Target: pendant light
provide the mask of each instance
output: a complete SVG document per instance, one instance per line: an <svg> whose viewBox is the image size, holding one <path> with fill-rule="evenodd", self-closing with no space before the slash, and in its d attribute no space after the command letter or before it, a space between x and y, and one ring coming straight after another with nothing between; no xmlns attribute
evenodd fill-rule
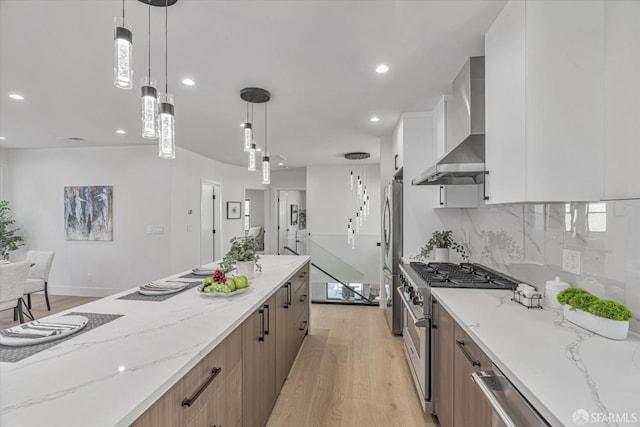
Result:
<svg viewBox="0 0 640 427"><path fill-rule="evenodd" d="M155 82L151 79L151 2L148 6L148 75L143 78L141 89L142 123L142 137L148 139L158 139L158 103L157 90L155 86Z"/></svg>
<svg viewBox="0 0 640 427"><path fill-rule="evenodd" d="M256 144L254 143L253 142L249 151L248 168L249 171L256 171Z"/></svg>
<svg viewBox="0 0 640 427"><path fill-rule="evenodd" d="M131 29L125 26L125 9L123 0L122 3L122 21L120 26L117 19L114 34L114 70L113 81L115 86L121 89L129 90L133 88L132 50L133 37Z"/></svg>
<svg viewBox="0 0 640 427"><path fill-rule="evenodd" d="M249 118L249 102L247 102L247 119L243 126L244 128L244 151L248 153L251 148L251 145L253 141L253 135L252 124ZM252 113L253 111L253 103L251 106Z"/></svg>
<svg viewBox="0 0 640 427"><path fill-rule="evenodd" d="M265 102L265 146L264 153L262 159L262 184L270 184L270 161L267 143L267 105Z"/></svg>
<svg viewBox="0 0 640 427"><path fill-rule="evenodd" d="M175 127L174 104L173 95L169 94L168 89L168 11L169 1L165 0L165 93L161 97L158 110L159 147L159 157L163 159L175 159Z"/></svg>
<svg viewBox="0 0 640 427"><path fill-rule="evenodd" d="M241 89L240 96L242 99L251 105L251 121L253 121L253 104L258 103L267 103L270 99L270 94L266 89L251 87ZM245 124L244 135L245 137L244 142L245 152L247 142L250 141L248 152L248 171L256 171L256 146L254 141L255 131L252 124L249 120L248 108L247 110L247 121ZM266 148L266 106L265 109L265 151L263 159L263 166L265 161L269 162L269 157ZM252 125L248 128L250 132L247 132L247 124ZM264 180L264 171L263 169L263 182ZM270 179L270 175L266 177Z"/></svg>

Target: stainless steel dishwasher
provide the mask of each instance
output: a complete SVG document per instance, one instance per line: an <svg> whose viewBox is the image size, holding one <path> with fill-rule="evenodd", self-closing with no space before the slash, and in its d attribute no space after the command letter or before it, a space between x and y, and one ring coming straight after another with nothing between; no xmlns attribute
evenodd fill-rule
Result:
<svg viewBox="0 0 640 427"><path fill-rule="evenodd" d="M472 373L472 378L492 406L492 427L547 427L549 425L535 410L511 383L495 367L495 371L480 371Z"/></svg>

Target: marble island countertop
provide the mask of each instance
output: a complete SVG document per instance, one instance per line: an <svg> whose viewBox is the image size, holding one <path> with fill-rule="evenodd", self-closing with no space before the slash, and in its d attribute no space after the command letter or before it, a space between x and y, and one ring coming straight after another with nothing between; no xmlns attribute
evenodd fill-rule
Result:
<svg viewBox="0 0 640 427"><path fill-rule="evenodd" d="M261 256L262 273L257 273L248 291L230 298L212 298L200 296L195 289L190 289L161 302L116 299L135 290L131 289L60 313L75 312L119 314L124 316L15 363L0 363L0 425L7 426L128 426L239 325L310 259L305 256ZM189 271L169 277L177 278Z"/></svg>
<svg viewBox="0 0 640 427"><path fill-rule="evenodd" d="M509 291L433 288L432 294L492 360L502 372L552 426L567 426L582 425L573 422L574 412L582 409L590 416L587 425L615 426L640 425L640 336L631 333L625 341L610 340L587 331L564 320L561 312L550 310L529 309L509 300L513 294Z"/></svg>

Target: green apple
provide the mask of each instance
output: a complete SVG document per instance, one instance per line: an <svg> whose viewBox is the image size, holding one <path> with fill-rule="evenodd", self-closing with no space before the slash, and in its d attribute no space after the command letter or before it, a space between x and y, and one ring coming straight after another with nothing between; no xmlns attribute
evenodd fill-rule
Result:
<svg viewBox="0 0 640 427"><path fill-rule="evenodd" d="M207 286L204 288L204 292L208 293L212 292L215 292L212 286Z"/></svg>
<svg viewBox="0 0 640 427"><path fill-rule="evenodd" d="M248 286L248 280L246 276L242 275L234 276L234 280L236 288L239 289L247 288Z"/></svg>
<svg viewBox="0 0 640 427"><path fill-rule="evenodd" d="M234 279L230 277L228 277L225 284L229 289L232 292L236 290L236 285Z"/></svg>

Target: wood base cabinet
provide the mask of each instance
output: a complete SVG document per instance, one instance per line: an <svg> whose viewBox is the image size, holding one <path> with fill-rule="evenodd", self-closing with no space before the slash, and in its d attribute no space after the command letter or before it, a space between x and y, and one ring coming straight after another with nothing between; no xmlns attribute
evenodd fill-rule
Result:
<svg viewBox="0 0 640 427"><path fill-rule="evenodd" d="M455 321L449 313L434 299L433 310L433 337L434 353L433 357L434 405L435 412L441 427L492 427L492 409L489 403L473 380L471 374L476 371L491 370L493 365L490 360Z"/></svg>
<svg viewBox="0 0 640 427"><path fill-rule="evenodd" d="M163 425L172 426L202 427L219 426L235 426L242 423L242 378L243 374L242 353L242 333L241 329L236 329L220 344L206 356L131 425L138 427L155 427Z"/></svg>

